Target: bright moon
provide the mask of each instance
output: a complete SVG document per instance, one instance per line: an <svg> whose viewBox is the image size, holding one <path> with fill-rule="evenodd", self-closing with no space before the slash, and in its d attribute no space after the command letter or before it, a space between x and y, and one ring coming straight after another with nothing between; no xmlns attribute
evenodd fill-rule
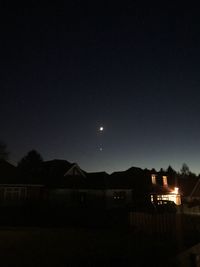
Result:
<svg viewBox="0 0 200 267"><path fill-rule="evenodd" d="M105 128L101 126L99 129L101 131L105 130L103 129Z"/></svg>

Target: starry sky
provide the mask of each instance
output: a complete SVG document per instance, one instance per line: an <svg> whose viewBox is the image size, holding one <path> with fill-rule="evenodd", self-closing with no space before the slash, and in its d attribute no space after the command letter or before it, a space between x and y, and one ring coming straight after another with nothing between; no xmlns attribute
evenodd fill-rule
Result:
<svg viewBox="0 0 200 267"><path fill-rule="evenodd" d="M123 1L123 5L93 2L88 4L84 1L62 1L42 6L35 1L27 1L27 5L1 3L0 16L0 59L0 120L1 124L0 137L7 145L10 155L10 161L16 163L31 149L37 149L45 160L59 158L78 163L85 171L99 171L104 170L108 172L127 169L133 166L161 169L170 166L179 171L185 161L193 172L200 173L200 63L200 18L196 7L172 5L156 7L140 6L132 1ZM98 131L101 126L105 127L103 131Z"/></svg>

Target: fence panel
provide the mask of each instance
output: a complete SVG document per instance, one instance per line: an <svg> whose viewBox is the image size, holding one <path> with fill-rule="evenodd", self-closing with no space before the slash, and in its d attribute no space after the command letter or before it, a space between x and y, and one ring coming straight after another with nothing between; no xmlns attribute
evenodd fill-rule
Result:
<svg viewBox="0 0 200 267"><path fill-rule="evenodd" d="M181 224L180 215L178 214L162 213L164 214L154 214L139 212L130 212L129 216L129 220L130 226L134 228L137 232L138 231L148 234L154 235L154 237L164 236L170 238L174 238L177 234L177 232L181 231Z"/></svg>

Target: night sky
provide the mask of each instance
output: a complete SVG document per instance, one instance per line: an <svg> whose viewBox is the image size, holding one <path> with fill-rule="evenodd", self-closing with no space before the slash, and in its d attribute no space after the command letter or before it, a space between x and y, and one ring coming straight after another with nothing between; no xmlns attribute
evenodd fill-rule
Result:
<svg viewBox="0 0 200 267"><path fill-rule="evenodd" d="M185 161L193 172L200 173L200 29L199 9L181 6L145 7L123 1L123 6L91 3L87 5L85 1L66 1L42 6L31 1L27 1L29 6L7 5L1 4L0 19L0 120L1 124L0 139L6 143L10 152L10 161L16 163L31 149L37 149L45 160L58 158L78 163L85 171L97 171L104 170L109 172L127 169L132 166L152 168L167 168L169 164L178 171ZM104 131L99 131L100 126L104 127Z"/></svg>

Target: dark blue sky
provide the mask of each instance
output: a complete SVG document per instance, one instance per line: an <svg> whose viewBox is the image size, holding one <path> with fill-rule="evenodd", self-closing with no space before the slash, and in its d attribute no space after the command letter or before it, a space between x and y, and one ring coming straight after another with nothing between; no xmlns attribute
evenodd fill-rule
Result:
<svg viewBox="0 0 200 267"><path fill-rule="evenodd" d="M141 6L124 1L123 6L104 5L102 1L99 6L87 5L81 1L63 1L56 5L40 6L30 1L26 7L1 5L1 38L0 49L1 63L0 86L1 90L0 105L0 116L1 126L0 139L6 143L11 153L10 160L15 163L31 149L37 149L45 160L59 158L77 162L84 169L90 171L105 170L111 172L115 170L123 170L133 166L152 168L166 168L170 163L177 171L185 161L193 172L200 173L200 120L199 64L200 56L200 21L198 11L189 7L169 6L153 8ZM101 135L97 128L102 125L106 128Z"/></svg>

